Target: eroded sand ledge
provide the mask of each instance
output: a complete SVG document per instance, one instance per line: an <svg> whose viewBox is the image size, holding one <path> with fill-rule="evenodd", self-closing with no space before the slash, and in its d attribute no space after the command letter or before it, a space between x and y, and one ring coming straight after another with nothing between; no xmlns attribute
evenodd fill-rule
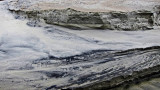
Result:
<svg viewBox="0 0 160 90"><path fill-rule="evenodd" d="M78 11L80 9L77 9L73 7L69 8L68 7L62 8L64 9L54 7L54 5L53 3L49 3L52 4L45 7L47 8L43 7L42 9L41 5L37 6L36 8L32 6L39 4L41 3L35 2L35 4L29 4L29 1L25 3L24 2L22 3L23 0L21 0L17 2L12 3L14 2L9 3L10 8L8 8L12 11L14 11L19 14L24 15L26 14L28 18L31 18L39 21L43 19L46 23L56 25L62 26L67 28L79 30L94 29L99 29L122 30L128 31L139 30L150 30L154 28L154 26L159 26L160 24L160 20L159 22L160 16L160 6L155 4L157 4L157 1L152 1L152 7L148 6L142 5L143 8L136 9L134 8L138 7L139 3L138 2L140 1L137 1L137 3L133 8L133 5L131 5L132 10L133 11L129 10L122 9L118 11L112 7L112 9L111 10L101 11L101 9L98 10L100 11L95 12L91 9L90 11L82 11L84 10ZM114 2L118 3L117 5L121 4L123 5L127 1L122 1L118 0L120 1L115 2L117 1L110 2L114 5L116 3L112 3ZM149 1L145 1L147 3L151 3L151 1L147 0ZM46 7L50 7L53 6L53 8L48 8ZM144 2L143 0L139 0L143 2L140 3ZM128 9L129 8L125 7L123 8L127 8ZM90 4L93 5L94 3ZM115 8L117 8L116 5ZM144 9L145 6L146 9ZM60 5L62 4L57 4ZM29 6L24 6L27 5ZM22 8L25 7L27 8Z"/></svg>

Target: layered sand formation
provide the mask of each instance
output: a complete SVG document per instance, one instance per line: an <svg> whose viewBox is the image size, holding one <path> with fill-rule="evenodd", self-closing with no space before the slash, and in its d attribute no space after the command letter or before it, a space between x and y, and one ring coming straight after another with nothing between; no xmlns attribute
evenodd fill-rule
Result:
<svg viewBox="0 0 160 90"><path fill-rule="evenodd" d="M80 30L89 29L100 29L121 30L130 30L128 31L137 30L148 30L153 29L154 26L159 26L160 24L160 20L159 22L160 16L160 10L159 1L155 0L149 0L145 1L143 0L133 1L125 0L113 1L115 0L99 1L95 0L90 2L86 0L82 1L75 0L69 1L65 0L59 1L52 0L46 1L42 4L43 0L34 1L34 3L28 0L22 1L24 0L20 0L18 1L12 1L9 6L11 11L14 11L19 14L27 14L29 18L33 18L39 20L43 19L46 23L56 25L58 25L72 29L82 29ZM83 3L84 3L83 8L82 6L79 10L78 7ZM95 6L98 4L100 6ZM45 3L49 3L49 5L47 4ZM93 9L96 8L98 9ZM58 10L61 9L63 10ZM84 10L87 9L89 10Z"/></svg>

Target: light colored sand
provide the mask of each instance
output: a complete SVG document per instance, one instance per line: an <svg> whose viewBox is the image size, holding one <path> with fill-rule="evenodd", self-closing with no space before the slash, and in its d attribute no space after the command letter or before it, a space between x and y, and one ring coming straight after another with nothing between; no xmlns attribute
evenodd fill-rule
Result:
<svg viewBox="0 0 160 90"><path fill-rule="evenodd" d="M11 0L9 1L14 1L14 5L19 6L21 6L20 9L27 10L39 9L43 10L54 9L60 9L69 8L73 8L77 10L84 11L100 12L115 11L130 11L139 10L143 9L150 10L156 5L160 5L160 0L33 0L20 0L18 1L22 3L18 3L19 5L16 4L17 0Z"/></svg>

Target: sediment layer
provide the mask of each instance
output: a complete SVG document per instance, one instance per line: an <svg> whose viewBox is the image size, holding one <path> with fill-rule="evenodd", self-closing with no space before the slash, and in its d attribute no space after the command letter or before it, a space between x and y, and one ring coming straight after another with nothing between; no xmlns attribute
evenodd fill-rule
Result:
<svg viewBox="0 0 160 90"><path fill-rule="evenodd" d="M56 10L58 9L52 10L43 10L27 11L17 10L19 11L14 10L10 10L20 14L27 15L28 18L32 18L39 21L39 20L43 20L48 24L57 25L72 29L77 30L95 29L99 29L120 30L130 31L139 30L148 30L153 29L154 26L159 26L160 24L159 20L160 16L160 12L159 10L160 6L155 6L155 8L151 11L142 10L129 12L120 12L116 11L108 12L84 12L75 10L70 8L61 10Z"/></svg>
<svg viewBox="0 0 160 90"><path fill-rule="evenodd" d="M97 62L95 65L86 67L83 68L88 70L90 69L94 71L94 68L99 68L99 71L94 73L94 72L86 74L87 75L81 75L78 79L74 81L71 80L69 85L64 86L60 87L51 86L46 89L61 88L61 89L64 88L79 90L93 90L112 89L110 90L115 89L119 87L123 87L125 88L129 86L130 85L145 81L145 80L149 80L149 79L158 77L160 76L159 69L160 69L159 58L160 53L159 51L160 47L159 46L155 46L155 47L144 48L132 49L124 51L94 51L84 55L74 56L61 59L63 61L65 61L66 59L67 64L82 63L93 62ZM50 72L49 76L54 77L55 75L55 71L53 75ZM77 86L75 88L75 85L79 85ZM90 56L94 56L93 58ZM67 74L67 72L64 73ZM99 60L101 61L96 61ZM88 81L88 85L87 83Z"/></svg>

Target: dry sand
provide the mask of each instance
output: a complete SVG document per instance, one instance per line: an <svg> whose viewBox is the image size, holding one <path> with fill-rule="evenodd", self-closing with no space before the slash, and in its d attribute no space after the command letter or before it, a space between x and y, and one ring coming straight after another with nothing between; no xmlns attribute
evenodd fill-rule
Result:
<svg viewBox="0 0 160 90"><path fill-rule="evenodd" d="M77 10L91 12L89 11L95 12L99 12L116 11L123 11L125 12L130 11L146 9L144 10L150 10L156 5L160 5L160 0L33 0L20 0L18 1L22 3L20 4L21 8L19 9L27 10L40 9L40 10L57 9L72 8ZM11 0L10 1L15 4L16 8L18 6L16 2L19 0Z"/></svg>

